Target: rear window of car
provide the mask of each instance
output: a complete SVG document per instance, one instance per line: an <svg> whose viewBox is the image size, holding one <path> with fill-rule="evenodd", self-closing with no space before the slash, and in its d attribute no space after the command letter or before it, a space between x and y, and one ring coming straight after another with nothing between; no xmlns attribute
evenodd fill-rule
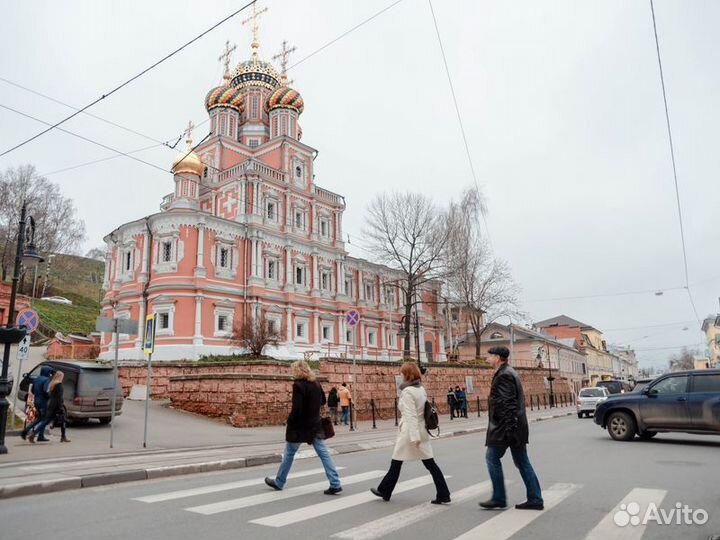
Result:
<svg viewBox="0 0 720 540"><path fill-rule="evenodd" d="M704 392L711 392L720 393L720 375L716 374L708 375L701 374L699 375L695 375L693 381L693 392L699 393Z"/></svg>
<svg viewBox="0 0 720 540"><path fill-rule="evenodd" d="M102 370L83 370L79 378L78 394L84 394L98 392L104 390L112 390L114 381L113 378L114 373L112 369Z"/></svg>
<svg viewBox="0 0 720 540"><path fill-rule="evenodd" d="M605 394L602 389L598 388L591 388L589 389L585 389L580 391L580 397L603 397L606 395Z"/></svg>
<svg viewBox="0 0 720 540"><path fill-rule="evenodd" d="M601 386L607 388L610 393L620 393L621 387L619 383L614 381L602 381L596 384L599 388Z"/></svg>

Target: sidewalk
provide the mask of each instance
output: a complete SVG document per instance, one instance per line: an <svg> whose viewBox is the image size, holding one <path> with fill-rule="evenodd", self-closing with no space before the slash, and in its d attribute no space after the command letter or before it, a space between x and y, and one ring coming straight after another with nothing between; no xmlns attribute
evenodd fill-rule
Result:
<svg viewBox="0 0 720 540"><path fill-rule="evenodd" d="M0 499L19 496L201 472L238 468L279 462L284 444L285 427L236 428L195 415L163 407L161 403L151 402L147 449L142 448L144 402L129 402L124 403L123 414L117 420L114 449L108 447L110 427L92 424L69 428L68 437L73 441L68 444L59 444L59 429L52 430L51 443L31 444L17 436L7 437L8 454L0 457ZM336 426L336 436L327 443L334 455L390 446L394 444L397 429L392 420L378 420L374 430L371 421L361 421L353 432L344 426ZM487 417L484 411L481 416L450 420L446 414L440 418L441 437L450 437L482 432L487 428ZM530 422L574 414L574 406L527 411ZM314 456L314 450L309 447L297 453L298 458Z"/></svg>

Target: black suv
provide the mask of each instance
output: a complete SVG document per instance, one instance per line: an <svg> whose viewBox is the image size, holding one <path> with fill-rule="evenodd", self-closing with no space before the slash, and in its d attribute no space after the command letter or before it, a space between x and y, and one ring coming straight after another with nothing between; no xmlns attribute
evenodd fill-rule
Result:
<svg viewBox="0 0 720 540"><path fill-rule="evenodd" d="M640 391L611 396L608 400L598 405L594 415L595 423L607 429L613 439L623 441L632 440L636 434L642 439L650 439L659 432L679 432L720 435L720 369L674 372L658 377Z"/></svg>

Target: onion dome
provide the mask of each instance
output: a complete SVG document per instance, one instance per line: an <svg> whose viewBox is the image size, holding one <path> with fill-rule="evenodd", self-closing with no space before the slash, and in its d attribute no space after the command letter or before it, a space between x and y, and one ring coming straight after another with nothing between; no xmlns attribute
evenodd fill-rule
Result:
<svg viewBox="0 0 720 540"><path fill-rule="evenodd" d="M262 87L272 91L280 85L280 76L275 68L269 63L261 60L254 55L252 59L238 64L233 73L231 80L233 86L242 89L250 87Z"/></svg>
<svg viewBox="0 0 720 540"><path fill-rule="evenodd" d="M304 108L304 102L302 97L299 92L287 86L283 86L275 90L268 99L265 105L266 111L268 111L279 108L286 108L294 110L299 114L303 112Z"/></svg>
<svg viewBox="0 0 720 540"><path fill-rule="evenodd" d="M178 155L173 162L171 169L174 175L182 173L191 174L199 176L202 176L205 167L197 153L192 150L192 145L189 139L187 148Z"/></svg>
<svg viewBox="0 0 720 540"><path fill-rule="evenodd" d="M217 107L228 107L242 113L245 108L245 96L241 88L225 84L214 88L208 93L205 100L205 104L207 111Z"/></svg>

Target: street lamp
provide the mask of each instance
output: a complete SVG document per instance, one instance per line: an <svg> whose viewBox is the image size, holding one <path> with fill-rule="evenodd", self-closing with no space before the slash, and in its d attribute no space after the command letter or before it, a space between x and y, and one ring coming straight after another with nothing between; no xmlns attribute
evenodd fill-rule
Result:
<svg viewBox="0 0 720 540"><path fill-rule="evenodd" d="M538 347L538 352L536 358L538 362L538 368L542 368L542 354L547 346L547 361L548 373L547 380L549 384L549 399L551 409L554 405L554 401L553 382L555 379L552 374L551 364L550 359L550 351L549 344L546 343L545 346Z"/></svg>
<svg viewBox="0 0 720 540"><path fill-rule="evenodd" d="M2 369L0 373L0 454L6 454L5 437L8 409L9 405L7 398L10 391L8 379L8 374L11 344L20 342L25 336L25 329L14 327L15 309L18 282L20 278L21 264L27 269L34 269L43 259L39 254L34 242L35 230L35 223L33 218L29 216L29 224L26 218L27 205L25 201L22 206L16 245L16 252L7 322L4 328L0 328L0 341L4 346ZM19 380L14 382L19 385Z"/></svg>

